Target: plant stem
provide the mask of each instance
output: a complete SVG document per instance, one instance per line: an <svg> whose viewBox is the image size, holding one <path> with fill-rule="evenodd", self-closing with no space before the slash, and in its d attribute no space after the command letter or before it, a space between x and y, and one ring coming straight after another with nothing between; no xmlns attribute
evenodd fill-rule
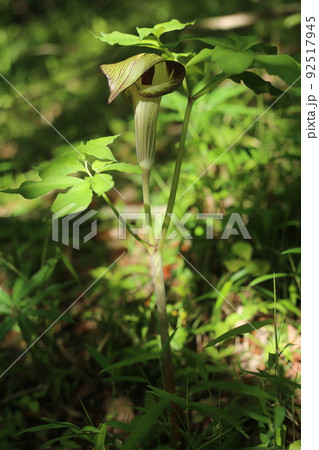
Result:
<svg viewBox="0 0 319 450"><path fill-rule="evenodd" d="M188 101L183 122L180 140L178 152L174 171L171 189L167 207L162 228L161 237L159 244L159 250L161 251L165 242L170 222L170 214L172 213L176 197L177 188L178 186L181 168L183 158L184 154L186 137L193 103L193 99L188 99Z"/></svg>
<svg viewBox="0 0 319 450"><path fill-rule="evenodd" d="M155 246L155 240L153 226L151 211L150 202L150 193L149 186L150 174L150 170L145 170L144 168L142 175L142 179L143 199L144 207L146 219L146 227L148 231L149 239L149 243L154 246Z"/></svg>
<svg viewBox="0 0 319 450"><path fill-rule="evenodd" d="M106 202L110 207L120 222L122 223L129 233L149 251L150 247L148 243L139 237L134 231L127 223L116 208L112 203L105 193L103 193L102 196Z"/></svg>
<svg viewBox="0 0 319 450"><path fill-rule="evenodd" d="M110 200L105 193L101 194L103 198L110 207L118 219L124 226L127 231L139 242L146 247L146 248L149 252L149 244L138 236L134 231L126 222L121 215L117 209ZM85 161L85 167L86 171L91 178L93 178L92 174L91 173L88 168L87 161Z"/></svg>
<svg viewBox="0 0 319 450"><path fill-rule="evenodd" d="M220 73L214 77L208 85L192 96L191 99L194 101L198 99L207 93L211 91L215 88L223 81L229 77L223 73Z"/></svg>
<svg viewBox="0 0 319 450"><path fill-rule="evenodd" d="M1 255L0 256L0 261L5 265L11 270L19 276L27 283L30 281L27 277L12 264L8 261Z"/></svg>
<svg viewBox="0 0 319 450"><path fill-rule="evenodd" d="M150 252L150 258L152 269L153 281L155 290L156 300L159 331L161 341L162 353L162 360L164 383L166 391L172 394L175 394L174 370L170 345L169 330L169 325L166 308L166 298L163 268L162 257L161 252L156 248ZM169 418L172 442L176 444L180 439L180 433L178 429L180 425L179 414L179 410L176 404L172 403L173 411L169 413Z"/></svg>

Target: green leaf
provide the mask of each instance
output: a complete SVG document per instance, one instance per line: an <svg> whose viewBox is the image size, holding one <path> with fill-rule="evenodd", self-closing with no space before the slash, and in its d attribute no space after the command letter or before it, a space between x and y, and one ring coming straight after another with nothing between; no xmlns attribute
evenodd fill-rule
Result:
<svg viewBox="0 0 319 450"><path fill-rule="evenodd" d="M267 320L249 323L246 324L235 328L223 334L212 341L205 346L205 348L211 347L212 346L218 343L235 336L241 334L249 333L262 327L270 324L273 323L273 319L267 319Z"/></svg>
<svg viewBox="0 0 319 450"><path fill-rule="evenodd" d="M265 423L267 424L271 424L271 419L267 416L265 416L257 412L253 409L251 409L241 408L241 410L242 414L253 419L257 422ZM253 447L253 450L256 450L256 447ZM258 449L259 450L261 449L261 447L257 447Z"/></svg>
<svg viewBox="0 0 319 450"><path fill-rule="evenodd" d="M173 402L180 406L183 410L187 408L187 403L185 399L175 394L172 394L164 390L155 387L148 384L148 388L150 388L152 393L153 393L157 396L170 402Z"/></svg>
<svg viewBox="0 0 319 450"><path fill-rule="evenodd" d="M110 45L114 45L116 44L126 46L132 46L141 44L141 40L138 36L130 34L114 31L114 32L107 34L102 32L100 36L95 36L103 42L105 42Z"/></svg>
<svg viewBox="0 0 319 450"><path fill-rule="evenodd" d="M301 450L301 441L299 440L297 441L296 441L293 443L289 445L289 450Z"/></svg>
<svg viewBox="0 0 319 450"><path fill-rule="evenodd" d="M283 387L288 387L297 389L301 390L301 385L289 379L283 378L285 377L275 375L271 375L266 372L259 369L258 368L258 372L248 371L244 371L247 373L253 374L255 376L263 378L268 380L274 384L277 384Z"/></svg>
<svg viewBox="0 0 319 450"><path fill-rule="evenodd" d="M214 51L214 49L211 49L205 48L203 49L193 57L190 59L186 65L186 67L190 67L201 62L211 58Z"/></svg>
<svg viewBox="0 0 319 450"><path fill-rule="evenodd" d="M245 36L239 35L235 33L232 33L231 39L235 42L235 45L238 50L243 51L250 49L259 42L259 37L256 35L249 35Z"/></svg>
<svg viewBox="0 0 319 450"><path fill-rule="evenodd" d="M46 430L62 428L72 428L75 426L71 423L67 422L61 422L57 423L50 423L32 427L30 428L28 428L18 433L17 435L20 435L26 432L34 432Z"/></svg>
<svg viewBox="0 0 319 450"><path fill-rule="evenodd" d="M13 304L18 305L21 300L23 300L23 298L27 296L30 290L30 283L28 280L27 282L23 279L18 277L14 283L12 293L12 298Z"/></svg>
<svg viewBox="0 0 319 450"><path fill-rule="evenodd" d="M78 180L82 182L76 185L71 188L68 192L59 194L52 205L51 209L53 213L57 213L65 207L73 203L76 204L66 211L64 215L65 215L84 210L88 207L91 202L93 194L92 193L90 181Z"/></svg>
<svg viewBox="0 0 319 450"><path fill-rule="evenodd" d="M112 164L96 160L92 165L93 170L94 170L99 173L113 170L121 172L140 174L142 174L142 169L137 165L130 164L122 162L118 163L112 163Z"/></svg>
<svg viewBox="0 0 319 450"><path fill-rule="evenodd" d="M234 254L245 260L250 260L252 255L253 249L251 245L247 242L241 241L239 241L234 244L233 244L231 249Z"/></svg>
<svg viewBox="0 0 319 450"><path fill-rule="evenodd" d="M185 36L184 35L183 40L198 40L204 43L209 45L216 46L236 51L237 49L235 44L233 40L231 39L212 37L199 37L189 36Z"/></svg>
<svg viewBox="0 0 319 450"><path fill-rule="evenodd" d="M226 267L229 272L236 272L242 268L246 266L246 262L244 260L240 259L230 258L232 259L227 259L223 261L223 265Z"/></svg>
<svg viewBox="0 0 319 450"><path fill-rule="evenodd" d="M246 395L251 396L257 397L261 399L272 399L273 395L257 386L248 385L244 383L240 382L235 382L213 381L207 381L200 383L193 388L192 387L190 394L204 391L210 389L227 390L235 392Z"/></svg>
<svg viewBox="0 0 319 450"><path fill-rule="evenodd" d="M114 428L125 431L126 432L130 432L132 427L131 428L130 424L124 423L115 419L112 419L107 421L107 425L113 428Z"/></svg>
<svg viewBox="0 0 319 450"><path fill-rule="evenodd" d="M232 425L236 429L242 434L247 437L248 437L240 425L240 423L234 419L231 415L222 410L222 409L211 404L206 404L199 402L189 402L188 407L190 409L197 411L201 414L210 418L214 420L217 417Z"/></svg>
<svg viewBox="0 0 319 450"><path fill-rule="evenodd" d="M199 412L204 415L209 417L215 419L216 416L222 419L231 424L239 431L243 434L245 434L240 426L239 422L234 419L230 415L219 408L212 405L209 405L198 402L192 402L186 403L186 400L174 394L169 393L163 390L156 388L152 386L148 386L156 395L170 402L173 402L180 406L183 409L189 408Z"/></svg>
<svg viewBox="0 0 319 450"><path fill-rule="evenodd" d="M271 45L267 43L258 43L249 48L249 49L255 53L260 52L262 52L266 54L277 54L277 47Z"/></svg>
<svg viewBox="0 0 319 450"><path fill-rule="evenodd" d="M148 354L143 354L128 358L125 359L111 365L103 369L102 372L109 371L120 368L133 365L142 362L158 359L160 355L156 354L146 353Z"/></svg>
<svg viewBox="0 0 319 450"><path fill-rule="evenodd" d="M96 436L96 440L94 450L104 450L105 448L104 444L106 436L107 430L107 425L106 423L102 423L99 427L98 433Z"/></svg>
<svg viewBox="0 0 319 450"><path fill-rule="evenodd" d="M271 370L274 365L278 362L278 357L277 353L269 353L268 356L268 360L267 364L268 370Z"/></svg>
<svg viewBox="0 0 319 450"><path fill-rule="evenodd" d="M86 349L87 349L90 354L101 367L104 368L109 366L109 360L99 352L88 344L85 344Z"/></svg>
<svg viewBox="0 0 319 450"><path fill-rule="evenodd" d="M0 302L3 303L8 306L11 307L12 303L11 297L0 287Z"/></svg>
<svg viewBox="0 0 319 450"><path fill-rule="evenodd" d="M257 94L268 93L275 96L281 95L283 92L279 89L273 86L270 82L266 81L258 75L252 72L247 71L231 76L231 79L239 84L242 80L246 86L252 90Z"/></svg>
<svg viewBox="0 0 319 450"><path fill-rule="evenodd" d="M141 441L147 434L158 419L160 415L169 404L169 402L167 399L163 399L156 405L152 408L144 415L135 420L133 430L123 445L122 450L131 450L135 449L136 445L141 442Z"/></svg>
<svg viewBox="0 0 319 450"><path fill-rule="evenodd" d="M136 29L138 33L140 41L142 41L151 34L154 34L155 36L154 29L156 27L150 28L143 27L145 28L136 27ZM156 43L158 47L159 45L158 41L153 38L154 40L154 44Z"/></svg>
<svg viewBox="0 0 319 450"><path fill-rule="evenodd" d="M284 407L276 405L274 409L274 427L275 431L276 429L281 427L286 415L286 411Z"/></svg>
<svg viewBox="0 0 319 450"><path fill-rule="evenodd" d="M177 19L173 19L170 21L166 22L157 24L152 28L141 28L137 27L136 29L139 35L140 39L143 39L151 34L152 34L158 38L163 34L168 32L185 29L184 28L189 25L194 25L196 21L186 23L182 23L178 20Z"/></svg>
<svg viewBox="0 0 319 450"><path fill-rule="evenodd" d="M16 321L16 318L11 317L7 317L1 324L0 331L0 342L4 339L8 332L11 331L12 328Z"/></svg>
<svg viewBox="0 0 319 450"><path fill-rule="evenodd" d="M53 176L40 181L29 181L23 182L19 188L13 189L7 189L2 192L9 193L18 194L22 195L25 199L33 199L44 195L53 190L58 189L62 189L79 184L84 180L78 178L66 176L60 177Z"/></svg>
<svg viewBox="0 0 319 450"><path fill-rule="evenodd" d="M91 184L93 191L99 195L101 195L106 192L110 190L114 185L114 182L112 176L107 174L96 174L89 180L91 180Z"/></svg>
<svg viewBox="0 0 319 450"><path fill-rule="evenodd" d="M75 270L75 269L69 258L66 255L58 246L56 249L56 250L59 255L60 255L62 262L66 268L74 278L81 286L82 284L81 280L80 278Z"/></svg>
<svg viewBox="0 0 319 450"><path fill-rule="evenodd" d="M256 285L264 281L273 280L274 276L275 278L290 277L294 277L294 275L290 273L276 273L274 274L269 274L258 277L252 281L249 285L251 287Z"/></svg>
<svg viewBox="0 0 319 450"><path fill-rule="evenodd" d="M76 156L72 155L64 155L56 158L49 162L44 162L40 164L37 168L39 175L42 179L50 177L59 176L65 176L80 171L85 172L85 169Z"/></svg>
<svg viewBox="0 0 319 450"><path fill-rule="evenodd" d="M90 432L95 434L99 433L99 428L97 428L91 425L87 425L89 426L85 426L81 429L86 432ZM103 425L105 424L100 424Z"/></svg>
<svg viewBox="0 0 319 450"><path fill-rule="evenodd" d="M220 47L225 48L236 51L244 51L249 50L253 52L263 52L267 54L277 54L277 48L271 45L266 43L258 42L259 38L255 35L244 36L233 33L231 38L220 38L212 36L205 37L183 36L183 40L198 40L206 44Z"/></svg>
<svg viewBox="0 0 319 450"><path fill-rule="evenodd" d="M104 137L88 141L86 144L80 144L79 149L81 151L85 154L94 156L99 159L104 160L109 160L117 162L116 158L113 156L112 152L107 145L111 145L118 136L118 135L114 136Z"/></svg>
<svg viewBox="0 0 319 450"><path fill-rule="evenodd" d="M287 55L255 55L255 59L254 66L257 68L263 68L271 75L276 75L283 79L287 84L291 84L295 82L300 76L300 66L291 56Z"/></svg>
<svg viewBox="0 0 319 450"><path fill-rule="evenodd" d="M21 331L23 337L29 346L31 343L32 337L33 323L31 322L26 314L20 313L17 318L17 321Z"/></svg>
<svg viewBox="0 0 319 450"><path fill-rule="evenodd" d="M194 359L195 365L198 369L199 373L204 380L207 380L208 378L208 371L206 365L199 355L197 353L190 350L185 347L184 346L183 351L189 358L190 358Z"/></svg>
<svg viewBox="0 0 319 450"><path fill-rule="evenodd" d="M52 274L57 263L57 259L52 258L47 261L45 265L40 268L32 277L30 281L30 289L34 289L46 283Z"/></svg>
<svg viewBox="0 0 319 450"><path fill-rule="evenodd" d="M88 441L92 446L93 442L93 441L91 437L74 427L72 430L73 434L64 435L47 441L39 447L39 450L47 450L48 448L52 448L52 445L58 442L60 443L60 448L67 449L81 448L75 443L74 438L77 439L82 439Z"/></svg>
<svg viewBox="0 0 319 450"><path fill-rule="evenodd" d="M235 51L228 49L220 47L216 47L213 52L213 59L218 65L225 74L231 75L240 73L244 71L251 66L254 60L254 54L248 51L244 52Z"/></svg>
<svg viewBox="0 0 319 450"><path fill-rule="evenodd" d="M295 248L293 248L286 250L282 252L281 251L281 255L292 254L301 254L301 248L299 247Z"/></svg>

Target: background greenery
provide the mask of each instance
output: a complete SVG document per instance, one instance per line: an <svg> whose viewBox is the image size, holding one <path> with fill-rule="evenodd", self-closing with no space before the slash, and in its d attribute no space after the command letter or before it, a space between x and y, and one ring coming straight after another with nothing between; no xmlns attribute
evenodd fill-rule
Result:
<svg viewBox="0 0 319 450"><path fill-rule="evenodd" d="M243 324L241 318L176 252L181 252L247 320L258 321L276 318L279 350L299 369L300 320L299 237L300 218L299 115L298 89L292 89L290 96L273 107L177 202L176 213L179 217L185 212L223 212L226 220L215 224L216 240L206 241L204 225L191 218L186 224L194 239L186 242L179 236L169 244L164 256L170 322L177 331L172 340L179 397L197 405L181 405L187 412L184 432L189 448L297 448L300 426L298 375L287 362L274 358L275 336L273 323L260 330L267 342L254 333L237 336L205 349L206 344L232 328ZM107 448L121 448L132 428L140 430L141 448L169 448L163 396L160 370L153 295L147 256L133 240L117 241L117 221L102 202L95 200L91 207L99 211L99 234L78 251L51 241L50 208L54 195L31 201L1 193L0 337L2 341L0 363L1 373L126 249L124 257L54 325L25 356L0 379L1 396L0 441L3 449L38 448L50 439L66 437L46 448L90 448L95 429L57 428L18 435L25 428L41 425L41 417L73 424L80 428L90 425L96 427L107 419ZM116 31L135 33L135 26L146 27L175 18L185 23L198 18L193 34L228 37L232 31L242 34L257 33L262 40L278 47L278 52L299 57L299 20L298 5L283 1L257 2L238 1L154 2L137 1L132 4L122 1L74 2L3 1L0 7L0 62L2 75L73 144L102 136L122 134L111 148L119 161L136 163L131 106L118 99L111 106L107 105L108 87L98 65L118 61L137 53L139 49L105 45L91 35ZM188 135L187 148L179 192L183 191L241 135L274 100L270 95L256 96L244 86L228 81L195 104ZM35 167L53 155L65 142L2 78L1 82L0 151L1 189L18 186L23 180L36 178ZM163 97L158 133L156 168L152 181L153 202L161 207L166 204L185 101L180 92ZM113 190L112 199L120 209L137 210L142 206L139 175L121 175L116 176L116 187L126 198L125 203ZM244 218L253 240L244 242L240 236L225 240L219 239L231 212L239 212ZM235 14L229 30L210 29L209 18ZM251 18L251 25L236 29L235 21L241 11ZM194 41L178 49L187 52L200 48ZM234 417L235 424L230 424L213 406ZM267 76L280 90L288 87L277 78ZM273 273L280 274L274 290ZM146 432L158 418L157 426ZM78 437L66 439L72 433Z"/></svg>

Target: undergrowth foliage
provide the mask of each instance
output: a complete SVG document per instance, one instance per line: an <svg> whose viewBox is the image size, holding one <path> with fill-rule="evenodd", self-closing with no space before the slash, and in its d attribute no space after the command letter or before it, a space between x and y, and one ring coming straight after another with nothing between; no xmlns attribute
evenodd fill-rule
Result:
<svg viewBox="0 0 319 450"><path fill-rule="evenodd" d="M96 331L81 343L81 353L90 364L89 372L82 377L96 380L99 388L80 402L80 423L44 418L44 424L17 430L11 445L31 434L40 438L41 448L91 448L97 450L112 448L132 449L137 448L233 449L272 448L295 450L300 449L299 378L299 361L295 348L299 328L300 276L298 240L291 228L296 225L295 204L286 198L286 189L298 186L298 152L289 121L294 120L293 98L299 92L300 66L292 56L277 53L277 48L252 35L243 36L233 33L228 37L200 36L191 28L196 22L182 23L175 19L149 28L136 28L136 35L115 31L95 37L111 46L138 47L185 66L186 76L179 89L162 99L163 114L159 116L159 147L151 180L152 205L168 205L169 212L173 211L180 173L172 175L175 162L183 164L178 200L174 210L179 216L190 210L209 212L212 205L227 215L237 211L246 216L253 240L248 242L234 236L228 241L206 241L204 226L192 218L188 223L195 240L183 243L179 236L172 244L164 246L165 238L157 244L163 253L169 327L169 340L161 346L157 330L156 300L150 282L149 268L145 255L132 238L120 244L131 257L125 265L102 276L108 290L97 284L92 293L99 302L95 310L78 307L79 320L94 322ZM19 194L26 199L34 199L60 189L51 206L52 213L60 216L81 211L103 199L119 219L114 197L119 182L129 178L139 185L143 171L132 159L114 155L117 142L125 142L125 129L121 136L118 129L113 135L58 148L53 159L41 163L35 168L37 180L25 179L19 187L2 190L6 194ZM0 339L4 341L10 332L19 330L27 347L41 334L41 330L60 315L60 301L73 282L79 289L81 282L72 262L59 247L53 257L47 257L48 236L46 242L41 258L42 268L36 271L30 266L20 270L3 256L3 261L17 277L10 292L0 290L0 313L3 318ZM277 111L288 113L278 122L274 111L266 121L257 123L254 134L246 134L234 152L223 153L275 99ZM170 392L165 381L165 355L169 347L172 351L175 386ZM96 280L102 275L106 266L101 253L95 262L81 268ZM50 284L61 263L74 281ZM93 411L100 408L100 388L109 392L108 408L103 417ZM31 363L48 362L43 348L35 346L30 353ZM165 140L165 132L176 125L181 138L177 156L173 149L176 136ZM74 321L71 309L63 318L68 334ZM29 394L35 410L40 409L42 391L38 396ZM136 236L151 253L155 245ZM51 334L47 356L55 351ZM172 424L180 430L172 441ZM221 235L221 225L214 223L217 237ZM170 223L164 221L163 231L168 232ZM204 177L199 176L215 161ZM45 299L52 299L52 305L43 304ZM2 435L7 442L12 438ZM175 413L177 421L170 420Z"/></svg>

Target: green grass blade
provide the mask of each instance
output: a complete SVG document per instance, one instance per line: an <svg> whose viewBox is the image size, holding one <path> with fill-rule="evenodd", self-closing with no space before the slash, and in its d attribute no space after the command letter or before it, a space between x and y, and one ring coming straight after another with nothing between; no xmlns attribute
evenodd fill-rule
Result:
<svg viewBox="0 0 319 450"><path fill-rule="evenodd" d="M267 319L267 320L249 323L246 324L235 328L223 334L207 344L205 347L206 348L210 347L218 343L235 336L240 334L244 334L249 333L262 327L270 324L273 323L273 319Z"/></svg>
<svg viewBox="0 0 319 450"><path fill-rule="evenodd" d="M104 444L107 431L107 425L106 423L102 423L99 427L99 432L96 436L96 440L94 450L104 450L105 448Z"/></svg>
<svg viewBox="0 0 319 450"><path fill-rule="evenodd" d="M144 415L139 418L134 424L135 425L129 437L122 447L122 450L133 450L138 443L145 437L157 420L160 415L163 411L169 404L169 402L167 399L163 399L156 405L152 408Z"/></svg>
<svg viewBox="0 0 319 450"><path fill-rule="evenodd" d="M273 280L273 274L266 274L268 275L263 275L253 280L249 285L251 287L252 287L264 281ZM276 273L275 276L276 278L289 277L293 277L294 275L290 273Z"/></svg>
<svg viewBox="0 0 319 450"><path fill-rule="evenodd" d="M124 367L134 365L134 364L147 361L156 359L160 358L158 354L144 354L135 357L131 357L124 360L118 361L118 362L108 366L101 371L102 372L108 371L121 368Z"/></svg>
<svg viewBox="0 0 319 450"><path fill-rule="evenodd" d="M204 391L210 389L226 390L236 392L240 394L257 397L258 398L271 399L273 396L268 392L264 390L257 386L252 385L248 385L244 383L240 382L214 381L205 381L192 388L190 394Z"/></svg>

